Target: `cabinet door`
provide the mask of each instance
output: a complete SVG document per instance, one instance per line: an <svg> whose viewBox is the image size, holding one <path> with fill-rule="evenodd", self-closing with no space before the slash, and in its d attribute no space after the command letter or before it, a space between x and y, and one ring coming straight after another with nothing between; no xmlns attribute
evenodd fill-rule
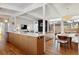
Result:
<svg viewBox="0 0 79 59"><path fill-rule="evenodd" d="M8 33L8 42L11 38L10 33Z"/></svg>
<svg viewBox="0 0 79 59"><path fill-rule="evenodd" d="M21 45L23 44L22 41L23 40L21 35L17 34L16 35L16 39L15 37L16 41L15 39L16 43L16 46L20 48L24 46Z"/></svg>
<svg viewBox="0 0 79 59"><path fill-rule="evenodd" d="M14 34L13 33L9 33L9 34L8 38L9 37L8 41L11 42L14 40Z"/></svg>
<svg viewBox="0 0 79 59"><path fill-rule="evenodd" d="M14 38L12 43L15 45L17 45L17 34L14 33Z"/></svg>
<svg viewBox="0 0 79 59"><path fill-rule="evenodd" d="M44 54L44 37L38 37L37 42L37 54Z"/></svg>
<svg viewBox="0 0 79 59"><path fill-rule="evenodd" d="M27 54L29 54L29 37L25 35L21 35L20 37L21 37L19 42L20 44L20 48Z"/></svg>
<svg viewBox="0 0 79 59"><path fill-rule="evenodd" d="M29 54L37 54L37 38L36 37L32 37L28 36L28 42L29 46L28 44L29 52Z"/></svg>

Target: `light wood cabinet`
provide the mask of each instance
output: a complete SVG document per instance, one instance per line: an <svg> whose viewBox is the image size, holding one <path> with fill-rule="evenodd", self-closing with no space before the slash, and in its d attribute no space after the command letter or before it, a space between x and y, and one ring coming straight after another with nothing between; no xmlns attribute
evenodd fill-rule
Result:
<svg viewBox="0 0 79 59"><path fill-rule="evenodd" d="M23 53L27 54L28 55L33 55L40 54L44 54L44 40L43 36L39 37L35 37L24 35L13 33L9 33L9 42L10 42L23 51Z"/></svg>
<svg viewBox="0 0 79 59"><path fill-rule="evenodd" d="M8 36L9 39L7 40L11 42L14 40L14 34L13 33L9 33Z"/></svg>

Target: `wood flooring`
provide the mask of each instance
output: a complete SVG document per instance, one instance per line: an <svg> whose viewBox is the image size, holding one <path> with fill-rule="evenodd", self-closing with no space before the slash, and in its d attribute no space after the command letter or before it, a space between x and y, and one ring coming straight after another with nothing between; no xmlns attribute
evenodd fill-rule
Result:
<svg viewBox="0 0 79 59"><path fill-rule="evenodd" d="M22 51L20 50L16 47L10 43L8 42L5 47L0 49L0 55L23 55Z"/></svg>
<svg viewBox="0 0 79 59"><path fill-rule="evenodd" d="M60 48L58 48L54 45L53 40L49 40L47 41L46 42L46 50L45 54L48 55L78 55L79 54L78 51L78 44L73 42L72 43L72 48L70 48L70 47L65 49L63 46L60 46Z"/></svg>
<svg viewBox="0 0 79 59"><path fill-rule="evenodd" d="M78 55L79 54L78 51L78 45L79 44L75 43L72 42L72 48L67 48L65 51L65 48L61 46L60 45L60 49L56 48L55 43L54 45L53 40L46 40L46 46L45 44L46 48L45 55ZM4 49L0 49L0 55L26 55L22 53L22 51L13 45L11 43L7 42L5 48Z"/></svg>

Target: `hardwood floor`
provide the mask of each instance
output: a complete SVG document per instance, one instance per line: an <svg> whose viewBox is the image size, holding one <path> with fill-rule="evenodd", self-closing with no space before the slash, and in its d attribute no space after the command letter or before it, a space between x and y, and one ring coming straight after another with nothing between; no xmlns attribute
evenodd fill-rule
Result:
<svg viewBox="0 0 79 59"><path fill-rule="evenodd" d="M55 46L53 42L53 40L49 40L47 41L46 42L46 50L45 54L48 55L78 55L78 44L77 43L73 43L72 41L72 48L66 48L66 49L62 46L61 45L59 49L56 47Z"/></svg>
<svg viewBox="0 0 79 59"><path fill-rule="evenodd" d="M60 49L56 48L56 47L53 42L52 40L47 40L46 43L46 50L45 55L78 55L79 54L78 51L78 44L76 43L72 43L72 46L74 47L70 48L69 48L65 50L66 49L62 46L61 45ZM10 43L8 42L5 47L4 49L0 49L0 55L24 55L21 50L20 50L16 47Z"/></svg>
<svg viewBox="0 0 79 59"><path fill-rule="evenodd" d="M16 47L10 43L8 42L5 47L6 48L0 49L0 55L23 55L23 53Z"/></svg>

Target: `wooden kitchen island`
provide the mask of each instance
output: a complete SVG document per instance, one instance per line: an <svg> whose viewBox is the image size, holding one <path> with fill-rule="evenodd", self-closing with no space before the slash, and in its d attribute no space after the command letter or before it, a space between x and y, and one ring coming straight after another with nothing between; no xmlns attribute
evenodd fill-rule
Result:
<svg viewBox="0 0 79 59"><path fill-rule="evenodd" d="M7 33L9 34L8 37L8 41L14 45L21 50L22 50L23 53L27 55L39 55L44 54L44 36L40 34L39 36L39 34L29 33L24 34L26 33L21 33L11 32Z"/></svg>

